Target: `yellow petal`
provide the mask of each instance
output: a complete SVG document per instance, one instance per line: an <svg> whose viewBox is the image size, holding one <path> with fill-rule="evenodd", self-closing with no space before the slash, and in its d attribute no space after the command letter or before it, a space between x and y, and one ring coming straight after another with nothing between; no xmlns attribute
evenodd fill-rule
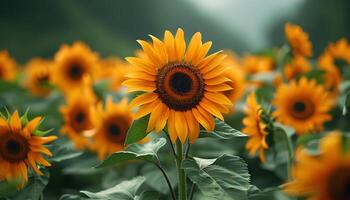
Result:
<svg viewBox="0 0 350 200"><path fill-rule="evenodd" d="M211 128L210 124L206 117L205 117L199 112L197 108L193 108L192 111L193 115L196 119L206 130L210 130Z"/></svg>
<svg viewBox="0 0 350 200"><path fill-rule="evenodd" d="M164 41L168 56L168 58L170 62L175 61L176 58L174 49L175 41L174 37L171 32L167 30L168 31L165 31L164 37Z"/></svg>
<svg viewBox="0 0 350 200"><path fill-rule="evenodd" d="M146 59L134 57L128 57L126 58L125 58L130 64L134 66L134 70L140 71L140 70L147 73L151 75L157 75L156 66L150 62Z"/></svg>
<svg viewBox="0 0 350 200"><path fill-rule="evenodd" d="M152 35L149 35L151 38L153 42L154 49L155 49L159 57L160 57L162 67L165 63L169 62L168 61L168 58L165 47L164 43L157 38Z"/></svg>
<svg viewBox="0 0 350 200"><path fill-rule="evenodd" d="M161 113L161 115L158 122L156 123L155 128L156 132L160 132L165 126L169 116L169 108L166 106L162 104L161 107L162 108L159 112Z"/></svg>
<svg viewBox="0 0 350 200"><path fill-rule="evenodd" d="M233 89L230 85L223 83L224 84L212 85L207 85L205 86L205 90L213 92L219 92L231 90Z"/></svg>
<svg viewBox="0 0 350 200"><path fill-rule="evenodd" d="M185 114L186 119L188 126L189 131L188 132L189 139L190 143L194 143L197 138L198 138L200 129L199 127L199 123L195 120L195 118L192 113L192 111L186 111Z"/></svg>
<svg viewBox="0 0 350 200"><path fill-rule="evenodd" d="M184 114L184 112L177 112L179 111L175 112L175 123L176 121L175 128L176 130L179 138L182 144L184 144L186 142L186 138L188 133L188 129L186 121Z"/></svg>
<svg viewBox="0 0 350 200"><path fill-rule="evenodd" d="M41 118L40 116L35 118L29 122L28 123L26 127L27 127L30 133L34 132L36 129L39 123L41 122L42 118L42 116Z"/></svg>
<svg viewBox="0 0 350 200"><path fill-rule="evenodd" d="M12 114L10 122L10 126L13 132L16 132L21 130L22 128L22 127L18 111L17 110Z"/></svg>
<svg viewBox="0 0 350 200"><path fill-rule="evenodd" d="M198 55L195 56L192 61L192 64L196 66L200 63L207 54L210 48L211 48L212 42L211 41L204 43L200 48L200 50L198 54Z"/></svg>
<svg viewBox="0 0 350 200"><path fill-rule="evenodd" d="M148 133L153 130L157 121L158 120L160 119L160 115L163 113L159 112L162 110L162 103L160 102L158 102L154 107L153 111L151 113L146 132Z"/></svg>
<svg viewBox="0 0 350 200"><path fill-rule="evenodd" d="M205 92L204 95L205 97L211 101L212 101L219 104L228 105L232 105L232 103L224 94L217 92Z"/></svg>
<svg viewBox="0 0 350 200"><path fill-rule="evenodd" d="M215 57L203 66L198 67L201 68L201 73L205 74L206 73L212 70L218 66L222 64L222 63L226 57L226 55L224 54L217 54Z"/></svg>
<svg viewBox="0 0 350 200"><path fill-rule="evenodd" d="M232 82L232 80L224 76L220 76L216 77L213 77L215 78L205 80L205 84L208 85L216 85L221 84L227 82Z"/></svg>
<svg viewBox="0 0 350 200"><path fill-rule="evenodd" d="M224 118L218 109L216 108L215 104L205 98L202 98L201 103L200 101L200 106L207 111L221 120L224 121Z"/></svg>
<svg viewBox="0 0 350 200"><path fill-rule="evenodd" d="M160 58L156 53L153 47L154 46L152 46L147 42L142 40L138 40L136 41L140 44L146 55L154 65L158 68L162 65L162 62Z"/></svg>
<svg viewBox="0 0 350 200"><path fill-rule="evenodd" d="M134 107L142 105L147 104L157 99L158 97L158 95L154 93L145 93L143 94L142 94L133 99L130 103L130 105L129 103L130 108L134 108Z"/></svg>
<svg viewBox="0 0 350 200"><path fill-rule="evenodd" d="M171 110L169 112L169 117L167 126L168 128L168 133L170 138L173 144L174 143L175 143L177 139L178 135L175 127L175 111Z"/></svg>
<svg viewBox="0 0 350 200"><path fill-rule="evenodd" d="M187 63L191 63L192 60L194 56L198 51L201 44L201 34L202 33L198 32L193 35L188 47L185 57L185 61L186 59Z"/></svg>
<svg viewBox="0 0 350 200"><path fill-rule="evenodd" d="M204 74L203 77L205 79L210 79L215 77L220 76L230 68L227 67L219 66L210 71Z"/></svg>
<svg viewBox="0 0 350 200"><path fill-rule="evenodd" d="M155 79L155 75L151 75L147 73L140 71L131 71L133 72L129 72L124 76L128 78L132 78L139 79L149 81L155 81L156 77Z"/></svg>
<svg viewBox="0 0 350 200"><path fill-rule="evenodd" d="M146 115L153 111L154 107L158 104L159 100L158 99L150 103L142 105L134 115L134 120L138 119L145 116Z"/></svg>
<svg viewBox="0 0 350 200"><path fill-rule="evenodd" d="M184 37L184 31L180 28L179 28L176 33L175 38L175 50L176 60L178 61L182 61L184 57L184 54L186 49L186 45Z"/></svg>

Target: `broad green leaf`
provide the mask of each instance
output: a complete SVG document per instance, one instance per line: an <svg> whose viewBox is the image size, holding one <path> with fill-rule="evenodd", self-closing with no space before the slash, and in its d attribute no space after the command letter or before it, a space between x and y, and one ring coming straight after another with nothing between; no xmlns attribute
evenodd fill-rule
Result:
<svg viewBox="0 0 350 200"><path fill-rule="evenodd" d="M71 143L69 143L65 140L60 139L56 141L55 140L53 144L47 145L51 151L53 155L52 157L48 158L48 161L53 162L59 162L70 159L75 158L81 155L83 152L75 150Z"/></svg>
<svg viewBox="0 0 350 200"><path fill-rule="evenodd" d="M242 159L236 156L224 155L218 158L211 164L212 160L208 160L197 158L195 160L189 159L184 160L182 167L185 171L187 175L198 187L205 199L235 200L243 200L247 199L248 192L249 186L250 176L248 172L247 165Z"/></svg>
<svg viewBox="0 0 350 200"><path fill-rule="evenodd" d="M158 163L159 162L157 154L158 150L163 147L166 143L166 139L164 138L158 138L144 144L132 144L129 146L123 151L118 152L114 153L104 160L101 164L96 167L98 168L112 166L128 161L135 160L142 160L150 162L154 162Z"/></svg>
<svg viewBox="0 0 350 200"><path fill-rule="evenodd" d="M146 131L149 119L149 115L146 116L140 119L134 121L128 131L127 134L125 142L125 144L131 144L139 141L145 137L147 136L147 135Z"/></svg>
<svg viewBox="0 0 350 200"><path fill-rule="evenodd" d="M159 196L157 192L144 192L140 194L142 195L137 195L137 192L142 184L147 180L143 177L136 177L129 181L124 181L117 185L111 188L96 193L94 192L85 191L81 191L88 199L101 200L116 200L114 199L123 200L149 200L154 199L154 200L158 199L158 195Z"/></svg>
<svg viewBox="0 0 350 200"><path fill-rule="evenodd" d="M224 122L218 119L215 119L215 128L213 131L209 132L202 130L200 132L200 137L213 137L221 139L230 139L236 137L244 137L248 136L239 131L233 128Z"/></svg>
<svg viewBox="0 0 350 200"><path fill-rule="evenodd" d="M88 200L88 198L84 197L82 197L79 195L66 194L62 195L59 199L60 200Z"/></svg>
<svg viewBox="0 0 350 200"><path fill-rule="evenodd" d="M263 190L260 190L254 186L253 185L249 191L249 200L292 200L293 198L286 196L280 189L280 188L273 187L271 188L267 188Z"/></svg>
<svg viewBox="0 0 350 200"><path fill-rule="evenodd" d="M49 181L49 171L46 169L41 170L43 171L44 175L42 176L35 174L30 175L28 183L26 184L24 188L16 192L15 193L15 194L8 197L6 197L12 200L38 200L40 197L44 189L48 183Z"/></svg>
<svg viewBox="0 0 350 200"><path fill-rule="evenodd" d="M346 94L345 99L345 100L343 108L343 115L345 115L349 113L350 105L350 91Z"/></svg>
<svg viewBox="0 0 350 200"><path fill-rule="evenodd" d="M324 77L325 71L323 70L317 70L315 69L305 74L304 76L311 80L312 79L317 80L315 81L319 84L322 84L324 81ZM300 77L302 77L301 75Z"/></svg>

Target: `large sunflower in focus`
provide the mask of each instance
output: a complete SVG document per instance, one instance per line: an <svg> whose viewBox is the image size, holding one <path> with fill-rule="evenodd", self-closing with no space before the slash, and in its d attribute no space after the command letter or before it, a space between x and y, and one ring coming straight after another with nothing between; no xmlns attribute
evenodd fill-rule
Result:
<svg viewBox="0 0 350 200"><path fill-rule="evenodd" d="M224 61L223 65L229 66L228 67L228 71L227 69L226 76L232 81L228 82L228 84L234 89L225 91L224 94L234 103L238 101L243 95L245 90L245 73L242 68L235 54L229 51L224 51L227 55L226 59Z"/></svg>
<svg viewBox="0 0 350 200"><path fill-rule="evenodd" d="M255 95L255 93L251 93L247 98L247 104L244 110L245 115L247 116L243 119L243 123L244 127L242 131L242 132L248 135L249 135L249 139L246 144L246 149L248 149L250 154L253 155L258 151L259 153L259 157L262 162L266 162L264 151L268 149L268 145L266 141L267 132L266 130L267 126L262 120L261 115L263 111L261 106L257 103Z"/></svg>
<svg viewBox="0 0 350 200"><path fill-rule="evenodd" d="M227 82L231 81L225 74L227 67L221 65L226 56L220 51L210 55L206 56L211 46L211 42L202 43L201 38L201 34L198 32L194 34L187 48L182 29L178 29L175 38L169 31L165 31L164 42L151 35L152 43L140 40L137 40L142 47L145 57L130 57L126 59L134 66L127 75L128 79L123 84L128 87L129 92L139 91L146 92L135 98L131 103L131 106L140 106L139 110L136 112L135 117L137 119L150 114L147 132L154 130L157 132L161 131L167 123L168 132L173 143L178 137L183 144L188 137L190 142L194 142L198 137L200 128L199 123L209 132L215 128L214 116L223 120L222 112L227 112L227 107L233 103L222 93L233 88Z"/></svg>
<svg viewBox="0 0 350 200"><path fill-rule="evenodd" d="M62 134L67 134L69 138L73 141L77 149L82 149L88 144L88 140L85 134L94 128L93 121L92 117L95 112L95 98L89 92L76 90L75 92L71 93L67 98L67 105L61 107L60 110L64 118L65 123L62 128L61 131Z"/></svg>
<svg viewBox="0 0 350 200"><path fill-rule="evenodd" d="M0 79L8 81L15 79L17 69L15 60L11 58L8 52L4 50L2 51L0 51Z"/></svg>
<svg viewBox="0 0 350 200"><path fill-rule="evenodd" d="M98 64L98 60L99 58L97 53L91 51L91 50L88 46L81 42L76 42L71 46L63 45L55 55L54 60L54 66L53 71L54 75L53 77L53 81L59 88L65 92L69 92L73 88L78 88L82 86L84 82L85 77L93 78L97 74L99 62Z"/></svg>
<svg viewBox="0 0 350 200"><path fill-rule="evenodd" d="M333 132L321 140L320 145L320 156L311 155L306 149L298 149L296 155L296 162L292 170L293 179L290 183L286 184L285 191L291 195L298 196L307 197L308 200L350 200L350 154L344 150L341 134Z"/></svg>
<svg viewBox="0 0 350 200"><path fill-rule="evenodd" d="M27 76L26 85L30 90L33 93L37 95L45 96L49 94L51 90L49 86L49 85L51 78L51 74L50 69L51 71L52 62L48 60L37 58L33 58L28 64L26 68L26 72Z"/></svg>
<svg viewBox="0 0 350 200"><path fill-rule="evenodd" d="M309 37L307 33L303 31L301 27L299 26L288 23L285 26L285 34L288 41L292 49L294 55L297 56L297 55L302 56L308 57L312 56L312 45L309 39Z"/></svg>
<svg viewBox="0 0 350 200"><path fill-rule="evenodd" d="M94 115L94 119L96 128L96 131L92 137L92 141L91 148L96 151L97 151L99 159L104 159L106 155L108 155L114 152L119 151L124 149L124 143L126 136L128 130L133 120L131 111L129 107L126 99L124 99L118 104L113 103L111 98L107 98L105 109L102 108L102 104L99 104L96 115Z"/></svg>
<svg viewBox="0 0 350 200"><path fill-rule="evenodd" d="M323 128L323 124L331 119L331 115L328 113L331 109L332 103L326 90L321 86L316 84L315 80L308 81L304 76L298 82L294 80L289 83L291 84L283 84L278 87L275 98L273 102L274 106L276 106L276 111L273 113L279 122L283 123L292 127L295 129L297 134L303 134L308 132L320 130Z"/></svg>
<svg viewBox="0 0 350 200"><path fill-rule="evenodd" d="M43 155L52 156L51 152L45 147L43 145L56 139L56 136L41 137L33 134L41 120L41 116L29 121L26 125L22 125L18 112L16 110L9 119L0 118L0 177L1 177L8 181L16 180L20 180L19 188L23 187L28 180L28 167L30 167L39 175L43 175L39 169L38 164L46 167L51 165L48 161L46 161Z"/></svg>

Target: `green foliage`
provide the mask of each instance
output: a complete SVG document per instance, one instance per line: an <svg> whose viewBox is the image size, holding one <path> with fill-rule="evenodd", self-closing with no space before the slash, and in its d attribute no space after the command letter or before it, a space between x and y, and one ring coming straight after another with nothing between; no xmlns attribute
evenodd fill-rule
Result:
<svg viewBox="0 0 350 200"><path fill-rule="evenodd" d="M131 144L139 141L147 136L147 135L146 131L149 119L149 115L146 116L140 119L134 121L128 131L127 134L125 142L125 144Z"/></svg>
<svg viewBox="0 0 350 200"><path fill-rule="evenodd" d="M350 107L350 91L348 92L347 93L345 97L345 100L343 108L343 115L345 115L349 113Z"/></svg>
<svg viewBox="0 0 350 200"><path fill-rule="evenodd" d="M201 130L200 133L200 137L211 137L221 139L231 139L237 137L246 137L247 135L233 128L224 122L218 119L215 119L215 128L213 131L209 132L208 132L205 130Z"/></svg>
<svg viewBox="0 0 350 200"><path fill-rule="evenodd" d="M203 195L206 199L213 199L242 200L247 199L248 190L250 185L249 182L250 176L247 168L247 164L240 158L236 156L227 155L223 155L216 159L199 159L201 158L188 159L183 162L182 167L185 171L189 179L196 184Z"/></svg>

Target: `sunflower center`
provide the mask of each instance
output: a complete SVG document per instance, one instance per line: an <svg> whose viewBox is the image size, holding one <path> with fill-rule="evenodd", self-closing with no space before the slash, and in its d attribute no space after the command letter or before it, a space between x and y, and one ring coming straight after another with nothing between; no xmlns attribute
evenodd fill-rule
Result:
<svg viewBox="0 0 350 200"><path fill-rule="evenodd" d="M169 63L159 70L156 80L156 85L157 89L156 92L163 103L167 105L170 108L179 111L184 111L189 110L198 105L202 98L204 94L204 88L205 84L202 76L198 69L190 65L183 63Z"/></svg>
<svg viewBox="0 0 350 200"><path fill-rule="evenodd" d="M43 76L39 76L37 79L39 83L44 83L48 82L49 78L49 76L47 75L41 75Z"/></svg>
<svg viewBox="0 0 350 200"><path fill-rule="evenodd" d="M332 199L341 200L349 200L350 198L350 169L346 169L349 167L342 167L344 168L340 168L330 177L328 185L328 191Z"/></svg>
<svg viewBox="0 0 350 200"><path fill-rule="evenodd" d="M110 116L106 121L103 127L105 128L104 130L108 139L115 143L123 144L128 130L130 126L130 120L129 120L123 116L117 115L113 116Z"/></svg>
<svg viewBox="0 0 350 200"><path fill-rule="evenodd" d="M22 136L18 134L13 133L9 133L4 135L0 138L0 155L7 161L13 163L17 162L22 161L27 158L27 154L29 151L29 144L26 139Z"/></svg>
<svg viewBox="0 0 350 200"><path fill-rule="evenodd" d="M77 80L82 78L83 74L83 69L81 65L77 63L72 63L74 64L71 64L68 70L68 74L72 79Z"/></svg>
<svg viewBox="0 0 350 200"><path fill-rule="evenodd" d="M81 112L80 112L76 115L76 119L75 117L77 123L83 123L85 119L85 113Z"/></svg>
<svg viewBox="0 0 350 200"><path fill-rule="evenodd" d="M76 132L80 132L86 130L88 130L92 128L91 126L91 122L88 116L88 110L84 110L84 108L76 108L76 110L71 112L70 119L70 123L72 127Z"/></svg>
<svg viewBox="0 0 350 200"><path fill-rule="evenodd" d="M315 110L313 102L310 100L306 100L307 99L303 100L298 100L291 104L291 110L290 112L293 117L299 120L304 120L308 118L313 115Z"/></svg>
<svg viewBox="0 0 350 200"><path fill-rule="evenodd" d="M305 104L302 102L296 102L294 105L294 110L297 112L304 112L306 108Z"/></svg>

